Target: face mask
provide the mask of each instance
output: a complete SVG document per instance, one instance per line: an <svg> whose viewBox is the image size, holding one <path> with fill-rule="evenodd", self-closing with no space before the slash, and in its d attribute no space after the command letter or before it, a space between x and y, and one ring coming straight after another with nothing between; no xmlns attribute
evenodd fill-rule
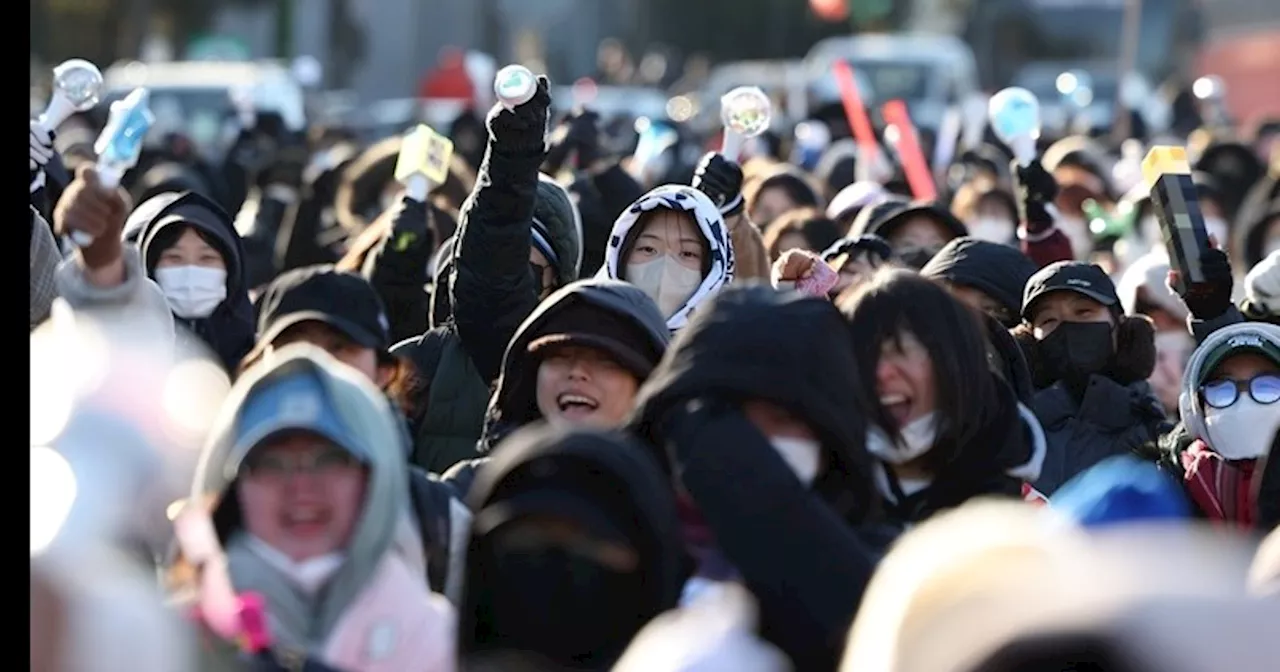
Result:
<svg viewBox="0 0 1280 672"><path fill-rule="evenodd" d="M703 279L700 270L685 268L675 259L669 256L665 256L646 262L627 265L627 280L642 290L654 300L665 318L671 318L691 297Z"/></svg>
<svg viewBox="0 0 1280 672"><path fill-rule="evenodd" d="M310 594L315 594L341 567L344 561L344 556L336 552L298 562L291 559L256 537L250 536L248 548L262 560L290 579L295 586Z"/></svg>
<svg viewBox="0 0 1280 672"><path fill-rule="evenodd" d="M921 269L925 265L934 257L941 248L907 248L900 251L897 255L901 262L910 268L917 270Z"/></svg>
<svg viewBox="0 0 1280 672"><path fill-rule="evenodd" d="M980 217L968 225L969 235L978 239L999 244L1008 244L1014 239L1015 229L1014 223L1006 219L998 218Z"/></svg>
<svg viewBox="0 0 1280 672"><path fill-rule="evenodd" d="M895 443L888 433L877 425L873 425L867 430L866 446L869 453L886 463L898 465L907 463L927 453L934 445L936 438L936 413L930 413L908 423L899 430L900 442Z"/></svg>
<svg viewBox="0 0 1280 672"><path fill-rule="evenodd" d="M1245 393L1231 406L1221 409L1205 407L1205 422L1209 446L1215 452L1229 460L1255 459L1267 454L1280 427L1280 404L1263 405L1255 401Z"/></svg>
<svg viewBox="0 0 1280 672"><path fill-rule="evenodd" d="M793 437L770 437L769 442L778 454L788 465L804 485L810 485L815 479L819 469L821 448L819 442Z"/></svg>
<svg viewBox="0 0 1280 672"><path fill-rule="evenodd" d="M1230 241L1230 235L1228 227L1225 221L1220 218L1205 218L1204 221L1206 233L1214 238L1218 244L1225 247Z"/></svg>
<svg viewBox="0 0 1280 672"><path fill-rule="evenodd" d="M1053 381L1086 381L1090 375L1100 373L1106 369L1113 353L1112 328L1109 323L1063 322L1038 344L1042 359Z"/></svg>
<svg viewBox="0 0 1280 672"><path fill-rule="evenodd" d="M193 319L208 317L221 302L226 298L227 292L226 284L227 272L223 269L194 266L183 266L155 269L155 280L162 290L174 314L180 318Z"/></svg>
<svg viewBox="0 0 1280 672"><path fill-rule="evenodd" d="M1080 218L1063 216L1059 218L1059 228L1068 239L1071 245L1074 258L1078 260L1087 259L1093 250L1093 241L1086 222Z"/></svg>

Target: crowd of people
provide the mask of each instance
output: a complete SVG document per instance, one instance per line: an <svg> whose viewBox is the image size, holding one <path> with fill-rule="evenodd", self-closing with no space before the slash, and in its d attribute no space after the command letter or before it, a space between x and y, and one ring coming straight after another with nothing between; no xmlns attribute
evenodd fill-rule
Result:
<svg viewBox="0 0 1280 672"><path fill-rule="evenodd" d="M667 147L662 169L635 159L588 108L552 119L550 86L543 76L528 103L467 112L451 130L456 149L447 178L424 195L394 180L399 136L364 147L338 126L291 135L273 112L259 111L221 162L199 157L171 138L148 151L120 188L103 187L89 142L30 126L30 315L33 383L68 405L55 430L33 447L33 522L38 512L36 466L58 454L82 482L65 520L31 556L32 670L295 670L343 672L482 670L1207 671L1274 671L1280 661L1280 460L1267 459L1280 437L1280 161L1267 134L1207 128L1188 140L1198 201L1213 247L1202 252L1202 280L1179 282L1148 187L1099 139L1042 137L1036 160L1022 166L992 134L934 170L939 198L917 199L890 142L873 163L838 124L822 153L794 154L787 140L750 143L744 157ZM184 396L146 373L168 350L203 353L227 387L217 400ZM51 374L54 361L132 351L90 394ZM182 439L199 455L173 469L175 434L157 430L157 408L209 418Z"/></svg>

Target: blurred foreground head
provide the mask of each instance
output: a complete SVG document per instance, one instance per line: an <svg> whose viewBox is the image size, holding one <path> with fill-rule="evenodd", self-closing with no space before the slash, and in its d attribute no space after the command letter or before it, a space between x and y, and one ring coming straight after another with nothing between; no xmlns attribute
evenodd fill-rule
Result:
<svg viewBox="0 0 1280 672"><path fill-rule="evenodd" d="M1083 669L1135 672L1255 671L1273 669L1280 651L1274 628L1280 621L1280 602L1251 599L1243 591L1253 548L1247 539L1188 525L1121 526L1087 535L1047 510L1016 503L978 502L939 516L907 534L886 557L871 582L852 632L841 670L956 672Z"/></svg>

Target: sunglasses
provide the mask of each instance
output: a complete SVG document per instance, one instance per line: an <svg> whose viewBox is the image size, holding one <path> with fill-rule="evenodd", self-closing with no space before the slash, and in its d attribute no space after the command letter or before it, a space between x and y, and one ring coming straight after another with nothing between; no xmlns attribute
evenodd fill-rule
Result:
<svg viewBox="0 0 1280 672"><path fill-rule="evenodd" d="M1246 390L1251 398L1259 404L1269 405L1280 401L1280 375L1269 373L1258 375L1247 381L1241 381L1226 379L1205 384L1200 387L1200 394L1205 404L1213 408L1222 409L1233 405L1240 397L1241 392Z"/></svg>

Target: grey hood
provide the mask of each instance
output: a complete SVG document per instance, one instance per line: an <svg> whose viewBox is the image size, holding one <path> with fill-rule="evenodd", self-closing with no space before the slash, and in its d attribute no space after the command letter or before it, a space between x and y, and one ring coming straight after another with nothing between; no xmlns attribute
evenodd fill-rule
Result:
<svg viewBox="0 0 1280 672"><path fill-rule="evenodd" d="M1193 352L1184 370L1179 401L1179 409L1182 420L1190 437L1208 442L1208 434L1202 405L1199 398L1198 389L1208 371L1209 360L1222 346L1248 348L1251 343L1263 342L1280 351L1280 326L1256 322L1243 322L1226 326L1211 333Z"/></svg>
<svg viewBox="0 0 1280 672"><path fill-rule="evenodd" d="M556 291L541 303L518 328L507 348L495 391L490 400L480 447L485 452L511 431L540 417L535 400L536 370L528 370L533 359L527 352L528 344L542 334L542 327L552 315L572 304L581 302L622 316L660 352L664 352L670 339L667 323L652 300L639 288L621 281L597 278L572 283Z"/></svg>
<svg viewBox="0 0 1280 672"><path fill-rule="evenodd" d="M230 390L207 441L196 472L191 501L212 501L214 526L228 555L231 578L237 590L262 593L270 606L272 633L285 646L308 649L320 646L343 613L364 588L382 556L392 550L400 524L409 511L405 458L407 437L388 399L359 372L339 364L326 352L308 344L296 344L278 351L269 365L259 365L246 372ZM281 575L265 565L247 560L252 553L239 552L245 541L238 501L234 491L236 471L252 445L236 446L246 400L283 377L303 373L314 374L329 397L332 414L359 446L343 446L364 457L369 472L362 512L340 568L314 597L301 597ZM289 428L308 429L308 424L279 416L277 430Z"/></svg>

